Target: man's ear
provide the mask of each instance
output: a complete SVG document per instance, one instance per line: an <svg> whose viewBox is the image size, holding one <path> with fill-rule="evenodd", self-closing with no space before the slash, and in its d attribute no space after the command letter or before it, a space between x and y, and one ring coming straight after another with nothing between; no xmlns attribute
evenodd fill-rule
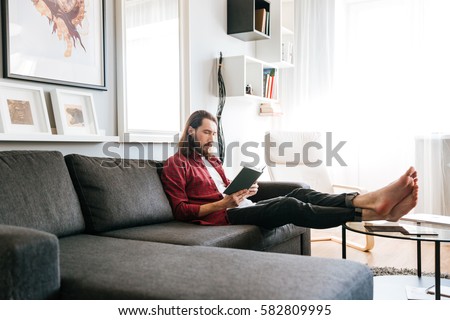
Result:
<svg viewBox="0 0 450 320"><path fill-rule="evenodd" d="M195 129L193 127L189 126L188 130L188 134L191 135L193 135L195 133Z"/></svg>

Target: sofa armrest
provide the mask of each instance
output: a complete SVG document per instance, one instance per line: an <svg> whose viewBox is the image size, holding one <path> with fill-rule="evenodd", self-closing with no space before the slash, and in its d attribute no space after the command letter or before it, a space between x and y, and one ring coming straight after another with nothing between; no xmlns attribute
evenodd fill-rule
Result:
<svg viewBox="0 0 450 320"><path fill-rule="evenodd" d="M60 286L59 261L59 246L57 237L51 234L33 229L0 224L0 299L46 299L56 297Z"/></svg>
<svg viewBox="0 0 450 320"><path fill-rule="evenodd" d="M255 202L272 198L285 195L297 188L310 188L310 186L304 183L294 182L262 181L258 181L259 188L258 193L249 199ZM300 236L300 250L299 254L306 255L311 255L311 241L310 243L311 236L309 228L303 228L304 232Z"/></svg>
<svg viewBox="0 0 450 320"><path fill-rule="evenodd" d="M290 182L258 181L259 188L258 193L249 199L255 202L272 198L285 195L297 188L309 188L309 185L304 183L294 182Z"/></svg>

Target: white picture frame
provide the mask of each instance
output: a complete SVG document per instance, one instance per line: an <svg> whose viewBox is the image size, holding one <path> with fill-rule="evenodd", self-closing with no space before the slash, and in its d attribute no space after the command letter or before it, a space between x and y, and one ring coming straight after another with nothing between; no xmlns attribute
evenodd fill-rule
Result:
<svg viewBox="0 0 450 320"><path fill-rule="evenodd" d="M99 135L99 131L98 127L93 95L91 93L58 89L54 89L51 93L51 97L55 119L56 127L58 135Z"/></svg>
<svg viewBox="0 0 450 320"><path fill-rule="evenodd" d="M7 134L52 134L43 88L38 87L14 84L12 83L0 82L0 132Z"/></svg>

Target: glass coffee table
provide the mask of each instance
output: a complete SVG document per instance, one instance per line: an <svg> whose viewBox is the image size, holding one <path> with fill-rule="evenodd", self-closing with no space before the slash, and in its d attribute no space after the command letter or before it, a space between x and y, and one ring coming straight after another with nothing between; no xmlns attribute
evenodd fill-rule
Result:
<svg viewBox="0 0 450 320"><path fill-rule="evenodd" d="M387 299L403 299L408 298L405 287L408 287L412 296L414 289L422 288L424 293L428 287L434 287L434 299L441 300L441 293L442 285L447 291L447 286L450 290L450 280L440 278L441 271L440 267L441 243L446 242L450 242L450 225L431 221L433 219L417 219L412 215L413 218L406 218L396 223L392 223L384 221L364 222L347 222L342 229L342 257L346 259L346 230L373 236L405 240L416 241L417 245L417 276L380 276L374 277L374 298ZM435 252L435 277L426 277L422 276L421 258L421 245L423 241L434 242ZM433 296L425 293L423 296L433 297Z"/></svg>

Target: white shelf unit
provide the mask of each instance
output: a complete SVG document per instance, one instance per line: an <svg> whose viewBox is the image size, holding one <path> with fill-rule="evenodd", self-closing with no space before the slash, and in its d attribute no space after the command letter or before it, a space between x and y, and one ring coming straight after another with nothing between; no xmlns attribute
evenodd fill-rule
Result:
<svg viewBox="0 0 450 320"><path fill-rule="evenodd" d="M275 64L278 68L286 68L293 67L295 62L293 57L294 45L294 22L295 2L292 0L271 0L271 35L270 39L256 42L256 58Z"/></svg>
<svg viewBox="0 0 450 320"><path fill-rule="evenodd" d="M248 56L243 55L241 56L223 57L223 67L222 71L228 97L247 97L257 99L263 102L266 101L277 101L278 97L278 70L277 66L265 62ZM264 69L273 69L275 72L272 99L266 97L264 90ZM252 94L246 94L246 85L252 86Z"/></svg>
<svg viewBox="0 0 450 320"><path fill-rule="evenodd" d="M105 136L95 135L75 136L67 135L45 134L14 134L0 133L0 143L3 142L78 142L91 143L114 142L119 142L119 136Z"/></svg>
<svg viewBox="0 0 450 320"><path fill-rule="evenodd" d="M227 34L243 41L265 40L270 38L270 11L271 1L265 0L227 0ZM260 9L265 9L267 14L269 14L269 20L267 20L269 33L267 34L261 30L257 30L256 21L256 10Z"/></svg>

